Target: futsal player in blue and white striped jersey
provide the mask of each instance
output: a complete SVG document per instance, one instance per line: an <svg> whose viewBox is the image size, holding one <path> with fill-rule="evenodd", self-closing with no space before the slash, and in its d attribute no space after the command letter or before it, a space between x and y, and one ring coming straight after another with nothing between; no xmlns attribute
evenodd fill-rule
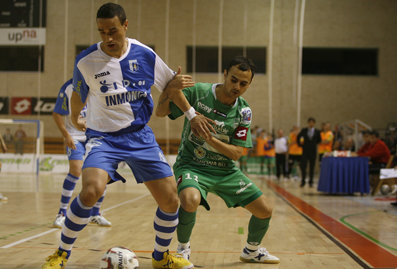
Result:
<svg viewBox="0 0 397 269"><path fill-rule="evenodd" d="M60 206L58 213L53 223L53 227L61 228L64 222L68 205L76 184L81 174L85 150L86 136L84 132L76 129L72 123L70 117L71 106L70 101L73 91L72 78L63 84L59 91L53 113L53 118L58 128L65 139L67 155L69 162L69 171L63 183ZM92 210L90 222L103 226L109 227L111 224L105 217L101 215L99 211L105 195L105 192L102 197L96 203ZM86 111L86 107L80 112L80 117L85 119Z"/></svg>
<svg viewBox="0 0 397 269"><path fill-rule="evenodd" d="M131 169L138 183L144 183L158 204L154 221L154 227L156 235L154 250L152 254L152 267L157 268L179 268L184 269L193 268L193 264L182 257L169 254L168 249L178 222L178 199L175 180L170 167L154 137L152 130L146 125L151 116L154 104L151 94L151 85L161 91L166 88L181 89L195 85L190 76L180 74L180 69L175 74L153 50L133 39L126 38L128 22L123 8L119 4L107 3L99 8L96 21L102 41L91 46L77 57L74 70L72 102L72 122L79 129L85 131L87 136L86 155L83 166L82 189L78 197L73 200L67 212L65 223L63 227L59 249L52 255L48 257L42 268L64 268L78 234L88 223L92 207L102 195L109 179L115 181L123 179L116 171L119 162L125 161ZM212 125L203 115L197 115L180 90L176 95L172 97L173 101L185 114L190 121L192 130L202 136L209 136ZM79 112L87 105L87 113L86 122L79 120Z"/></svg>

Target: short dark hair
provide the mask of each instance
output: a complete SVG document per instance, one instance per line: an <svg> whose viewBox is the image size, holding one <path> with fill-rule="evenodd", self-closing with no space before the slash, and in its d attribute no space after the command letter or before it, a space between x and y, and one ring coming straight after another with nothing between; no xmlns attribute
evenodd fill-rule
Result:
<svg viewBox="0 0 397 269"><path fill-rule="evenodd" d="M309 117L307 121L308 122L312 121L315 122L316 122L315 118L311 117Z"/></svg>
<svg viewBox="0 0 397 269"><path fill-rule="evenodd" d="M256 67L253 61L250 59L246 57L242 56L235 56L229 63L229 64L226 69L228 74L230 69L234 66L237 66L238 69L242 71L248 71L250 70L252 74L251 79L252 82L252 78L253 79L256 68Z"/></svg>
<svg viewBox="0 0 397 269"><path fill-rule="evenodd" d="M378 138L379 136L379 132L375 130L373 130L369 132L369 134L374 136Z"/></svg>
<svg viewBox="0 0 397 269"><path fill-rule="evenodd" d="M123 7L117 4L113 3L108 3L104 4L98 9L96 18L112 18L116 16L119 18L121 25L122 25L125 23L126 19L126 15L124 10Z"/></svg>

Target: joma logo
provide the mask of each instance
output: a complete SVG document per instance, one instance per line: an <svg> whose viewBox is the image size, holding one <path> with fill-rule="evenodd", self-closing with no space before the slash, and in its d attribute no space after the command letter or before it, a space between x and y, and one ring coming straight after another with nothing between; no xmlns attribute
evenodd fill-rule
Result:
<svg viewBox="0 0 397 269"><path fill-rule="evenodd" d="M105 75L110 75L110 72L108 71L104 72L103 72L96 74L95 75L95 79L99 78L100 77L107 76Z"/></svg>

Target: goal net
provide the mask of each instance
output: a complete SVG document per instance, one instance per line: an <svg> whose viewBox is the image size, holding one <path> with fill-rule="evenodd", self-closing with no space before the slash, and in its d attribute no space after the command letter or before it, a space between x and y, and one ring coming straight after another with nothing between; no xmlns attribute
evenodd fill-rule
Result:
<svg viewBox="0 0 397 269"><path fill-rule="evenodd" d="M7 147L7 152L4 154L0 154L1 168L2 172L34 173L39 173L39 166L40 156L44 151L44 136L43 131L44 129L43 122L39 120L6 119L0 119L0 133Z"/></svg>

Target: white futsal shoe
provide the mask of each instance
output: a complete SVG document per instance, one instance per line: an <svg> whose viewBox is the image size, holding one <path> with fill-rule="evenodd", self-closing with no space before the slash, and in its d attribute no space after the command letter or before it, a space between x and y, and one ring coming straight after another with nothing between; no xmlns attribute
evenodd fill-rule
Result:
<svg viewBox="0 0 397 269"><path fill-rule="evenodd" d="M91 216L90 221L90 223L96 224L100 226L106 227L110 227L112 225L110 221L109 221L104 217L101 215L97 215L95 216Z"/></svg>
<svg viewBox="0 0 397 269"><path fill-rule="evenodd" d="M269 254L269 252L265 249L267 248L259 248L258 250L254 251L249 250L246 248L244 248L240 256L240 260L243 262L250 263L261 263L272 264L276 264L280 263L280 259L275 256Z"/></svg>
<svg viewBox="0 0 397 269"><path fill-rule="evenodd" d="M190 246L190 242L184 244L180 243L178 245L176 253L180 255L185 259L188 260L190 260L191 250Z"/></svg>
<svg viewBox="0 0 397 269"><path fill-rule="evenodd" d="M62 228L62 226L65 220L65 216L61 214L58 214L55 219L53 223L52 227L57 228Z"/></svg>
<svg viewBox="0 0 397 269"><path fill-rule="evenodd" d="M8 198L2 194L0 192L0 201L8 201Z"/></svg>

